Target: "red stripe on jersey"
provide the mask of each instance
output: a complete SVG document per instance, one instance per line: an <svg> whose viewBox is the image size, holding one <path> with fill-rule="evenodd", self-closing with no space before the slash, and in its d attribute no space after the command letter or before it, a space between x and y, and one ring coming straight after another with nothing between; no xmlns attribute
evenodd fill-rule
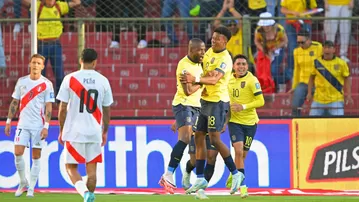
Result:
<svg viewBox="0 0 359 202"><path fill-rule="evenodd" d="M47 83L43 82L33 88L22 98L21 97L20 108L20 113L26 106L26 105L38 95L44 91L46 90L46 84Z"/></svg>
<svg viewBox="0 0 359 202"><path fill-rule="evenodd" d="M75 160L79 163L86 163L86 159L80 154L76 151L76 150L69 142L65 142L65 145L67 150Z"/></svg>
<svg viewBox="0 0 359 202"><path fill-rule="evenodd" d="M100 154L92 160L89 162L87 163L102 163L102 153Z"/></svg>
<svg viewBox="0 0 359 202"><path fill-rule="evenodd" d="M77 96L81 99L81 91L85 90L84 91L84 102L82 102L86 105L87 102L90 106L93 106L95 101L94 100L91 96L88 95L88 92L84 87L76 78L72 77L70 79L70 88L75 92ZM99 109L98 106L95 111L92 114L93 116L100 125L101 123L102 113ZM90 98L90 100L87 100L87 98Z"/></svg>

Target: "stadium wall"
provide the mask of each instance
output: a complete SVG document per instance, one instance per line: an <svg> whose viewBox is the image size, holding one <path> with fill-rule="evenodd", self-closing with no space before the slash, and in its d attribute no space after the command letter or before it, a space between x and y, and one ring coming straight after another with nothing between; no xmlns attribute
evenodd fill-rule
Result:
<svg viewBox="0 0 359 202"><path fill-rule="evenodd" d="M359 185L355 181L358 177L359 158L358 119L332 119L328 120L322 119L289 119L285 120L260 120L257 133L246 161L246 184L252 188L294 188L359 189ZM171 120L116 120L111 122L108 138L108 144L103 148L104 162L98 166L98 188L116 189L121 188L159 188L158 181L170 159L171 150L177 140L177 135L170 130ZM37 187L44 189L64 189L72 187L63 163L62 146L58 144L57 139L59 129L56 121L52 121L49 131L49 136L42 153L41 172ZM13 122L12 137L6 137L3 132L5 123L0 121L0 160L3 164L0 168L0 189L12 189L18 185L18 178L13 160L13 137L16 126ZM229 172L226 168L222 159L218 156L214 175L209 185L214 188L223 188ZM177 185L181 185L182 172L189 157L187 148L175 177ZM28 176L30 169L30 151L26 149L25 158ZM228 146L230 141L227 130L221 137ZM323 153L321 149L333 144L338 146L332 146L334 150L327 150ZM321 169L327 169L329 174L321 177ZM333 176L336 180L343 181L338 184L328 179ZM351 176L341 179L348 172L355 173ZM337 175L338 164L341 170L343 174ZM81 173L84 174L84 167L80 166ZM193 173L192 181L196 179ZM314 171L309 173L312 167Z"/></svg>

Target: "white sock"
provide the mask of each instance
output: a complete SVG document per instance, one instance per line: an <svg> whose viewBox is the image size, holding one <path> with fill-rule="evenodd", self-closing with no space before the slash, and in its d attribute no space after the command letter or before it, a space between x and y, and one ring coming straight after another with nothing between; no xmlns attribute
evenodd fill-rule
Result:
<svg viewBox="0 0 359 202"><path fill-rule="evenodd" d="M31 170L31 174L29 187L30 189L34 189L35 186L38 179L38 178L40 171L40 159L32 159L33 164L32 165Z"/></svg>
<svg viewBox="0 0 359 202"><path fill-rule="evenodd" d="M25 163L22 155L20 156L15 156L15 165L19 175L20 181L20 183L24 184L25 182L26 184L25 169Z"/></svg>
<svg viewBox="0 0 359 202"><path fill-rule="evenodd" d="M81 181L77 181L75 184L75 187L78 193L83 197L84 197L85 192L88 192L88 189L84 181L80 180Z"/></svg>

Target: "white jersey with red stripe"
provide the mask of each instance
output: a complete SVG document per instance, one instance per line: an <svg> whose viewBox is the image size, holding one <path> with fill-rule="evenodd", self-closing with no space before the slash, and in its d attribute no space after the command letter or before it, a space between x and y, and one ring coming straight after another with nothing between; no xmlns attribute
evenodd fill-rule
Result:
<svg viewBox="0 0 359 202"><path fill-rule="evenodd" d="M55 102L54 90L51 81L43 76L36 80L32 80L29 75L27 75L18 79L16 86L12 95L14 99L20 100L20 106L19 110L20 112L18 124L18 128L25 129L38 129L44 127L45 117L45 109L46 103L51 102L51 103Z"/></svg>
<svg viewBox="0 0 359 202"><path fill-rule="evenodd" d="M67 113L62 134L62 140L64 141L86 143L102 143L102 107L110 106L113 102L112 91L108 79L96 71L94 70L80 70L67 75L66 75L62 83L58 94L57 99L68 104L67 109Z"/></svg>

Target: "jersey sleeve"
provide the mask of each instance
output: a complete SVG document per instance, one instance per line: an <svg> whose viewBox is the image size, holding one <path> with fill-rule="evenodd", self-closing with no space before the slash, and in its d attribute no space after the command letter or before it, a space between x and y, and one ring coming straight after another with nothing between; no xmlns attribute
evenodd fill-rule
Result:
<svg viewBox="0 0 359 202"><path fill-rule="evenodd" d="M342 67L343 67L342 75L343 77L347 77L350 76L350 72L347 64L344 60L342 63L343 63Z"/></svg>
<svg viewBox="0 0 359 202"><path fill-rule="evenodd" d="M107 79L107 81L106 88L104 93L104 97L103 101L102 106L108 107L109 106L113 103L113 99L112 90L110 85L108 81Z"/></svg>
<svg viewBox="0 0 359 202"><path fill-rule="evenodd" d="M47 88L45 92L45 102L53 102L51 103L55 102L54 90L53 87L52 83L48 82L50 83L47 83Z"/></svg>
<svg viewBox="0 0 359 202"><path fill-rule="evenodd" d="M315 58L313 67L311 71L311 75L315 76L317 74L316 71L316 64L317 58L316 60Z"/></svg>
<svg viewBox="0 0 359 202"><path fill-rule="evenodd" d="M58 4L62 15L65 15L69 13L69 6L68 2L57 2L57 4Z"/></svg>
<svg viewBox="0 0 359 202"><path fill-rule="evenodd" d="M56 98L58 100L62 102L64 102L68 103L70 98L69 80L69 78L70 77L66 76L63 81L60 87L60 89Z"/></svg>
<svg viewBox="0 0 359 202"><path fill-rule="evenodd" d="M180 61L177 66L176 73L176 77L178 78L182 73L185 69L182 61ZM194 76L196 76L195 74Z"/></svg>
<svg viewBox="0 0 359 202"><path fill-rule="evenodd" d="M232 70L231 65L232 61L230 61L225 57L221 57L217 63L217 68L216 66L215 70L223 74L225 74L227 72Z"/></svg>
<svg viewBox="0 0 359 202"><path fill-rule="evenodd" d="M250 86L252 91L255 96L262 94L262 91L261 86L257 78L254 78L251 83Z"/></svg>
<svg viewBox="0 0 359 202"><path fill-rule="evenodd" d="M12 95L12 98L19 100L21 99L20 84L19 80L18 80L15 86L14 91Z"/></svg>

